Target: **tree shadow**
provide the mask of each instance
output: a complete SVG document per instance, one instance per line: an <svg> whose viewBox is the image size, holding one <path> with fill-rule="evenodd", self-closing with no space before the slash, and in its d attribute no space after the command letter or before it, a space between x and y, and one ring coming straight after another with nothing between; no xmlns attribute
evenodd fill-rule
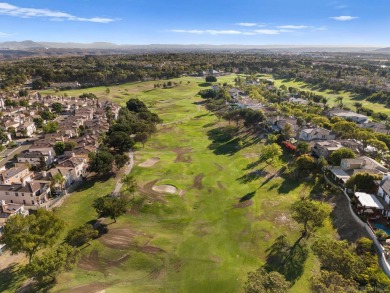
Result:
<svg viewBox="0 0 390 293"><path fill-rule="evenodd" d="M31 282L16 291L18 293L28 293L32 292L37 293L43 293L48 292L55 286L57 282L56 282L55 278L47 278L47 280L44 280L40 282L34 281Z"/></svg>
<svg viewBox="0 0 390 293"><path fill-rule="evenodd" d="M6 292L4 291L12 292L12 286L20 282L24 279L26 278L22 271L22 267L16 264L13 264L0 271L0 292Z"/></svg>
<svg viewBox="0 0 390 293"><path fill-rule="evenodd" d="M266 251L268 253L264 267L268 271L276 271L284 275L287 280L293 283L300 277L301 277L304 271L304 266L307 259L309 251L307 247L306 243L300 243L304 236L302 235L292 246L288 241L284 235L280 235L275 241Z"/></svg>
<svg viewBox="0 0 390 293"><path fill-rule="evenodd" d="M204 83L199 83L198 86L201 87L209 87L213 84L206 82L202 82Z"/></svg>
<svg viewBox="0 0 390 293"><path fill-rule="evenodd" d="M214 126L216 123L217 122L210 122L212 123L208 123L202 126L204 128L206 128Z"/></svg>
<svg viewBox="0 0 390 293"><path fill-rule="evenodd" d="M108 181L113 175L111 174L105 174L105 177L104 175L100 176L95 176L91 177L86 180L83 181L81 185L74 190L74 192L78 192L87 190L91 188L96 184L94 183L104 183ZM107 176L108 175L110 176Z"/></svg>
<svg viewBox="0 0 390 293"><path fill-rule="evenodd" d="M237 133L237 129L233 127L220 127L209 130L207 134L212 143L208 147L208 149L213 150L214 154L219 155L232 155L239 151L242 147L241 146L241 140L239 137L235 137L236 133Z"/></svg>
<svg viewBox="0 0 390 293"><path fill-rule="evenodd" d="M253 191L253 192L248 193L240 198L239 202L241 203L242 202L249 200L255 196L256 192L257 191Z"/></svg>
<svg viewBox="0 0 390 293"><path fill-rule="evenodd" d="M267 175L268 173L268 172L264 170L264 168L260 169L257 170L253 171L252 171L247 174L243 175L243 176L236 179L242 183L249 183L253 181L263 177Z"/></svg>
<svg viewBox="0 0 390 293"><path fill-rule="evenodd" d="M260 159L259 160L249 163L244 169L244 170L248 170L252 169L256 167L264 161Z"/></svg>

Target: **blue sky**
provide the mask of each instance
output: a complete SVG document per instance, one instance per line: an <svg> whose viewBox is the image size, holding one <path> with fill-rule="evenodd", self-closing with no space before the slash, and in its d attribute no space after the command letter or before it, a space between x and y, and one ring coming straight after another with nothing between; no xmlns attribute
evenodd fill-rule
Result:
<svg viewBox="0 0 390 293"><path fill-rule="evenodd" d="M343 1L305 0L199 0L195 1L177 0L24 0L11 1L0 2L0 41L23 40L66 42L112 42L120 44L245 44L268 45L282 44L295 45L361 45L390 46L390 0L347 0Z"/></svg>

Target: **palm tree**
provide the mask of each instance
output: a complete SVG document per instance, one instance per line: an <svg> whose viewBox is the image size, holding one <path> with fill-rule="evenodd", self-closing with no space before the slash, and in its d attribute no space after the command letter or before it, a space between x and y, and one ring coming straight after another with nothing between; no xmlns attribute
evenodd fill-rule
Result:
<svg viewBox="0 0 390 293"><path fill-rule="evenodd" d="M58 185L60 186L61 194L64 188L64 185L65 179L61 174L58 173L53 176L50 187L53 189Z"/></svg>
<svg viewBox="0 0 390 293"><path fill-rule="evenodd" d="M362 103L360 102L356 102L352 105L355 107L356 107L356 111L358 114L359 111L362 107Z"/></svg>
<svg viewBox="0 0 390 293"><path fill-rule="evenodd" d="M343 97L339 96L335 98L335 102L339 104L338 105L341 109L343 106Z"/></svg>

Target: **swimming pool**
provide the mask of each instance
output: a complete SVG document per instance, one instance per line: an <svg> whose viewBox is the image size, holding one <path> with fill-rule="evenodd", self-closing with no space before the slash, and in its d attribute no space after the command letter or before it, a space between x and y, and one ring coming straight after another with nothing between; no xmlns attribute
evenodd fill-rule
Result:
<svg viewBox="0 0 390 293"><path fill-rule="evenodd" d="M390 234L390 228L389 228L382 224L378 223L373 223L373 226L379 229L384 230L389 236Z"/></svg>

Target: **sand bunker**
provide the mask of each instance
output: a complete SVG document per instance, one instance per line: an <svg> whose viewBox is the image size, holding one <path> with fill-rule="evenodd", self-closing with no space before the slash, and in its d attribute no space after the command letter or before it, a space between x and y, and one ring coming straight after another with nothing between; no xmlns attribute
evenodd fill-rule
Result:
<svg viewBox="0 0 390 293"><path fill-rule="evenodd" d="M142 163L139 164L140 167L151 167L153 166L160 161L160 158L156 157L152 157L154 158L151 158Z"/></svg>
<svg viewBox="0 0 390 293"><path fill-rule="evenodd" d="M175 194L179 191L178 190L175 186L171 185L160 185L156 186L153 186L152 189L154 191L161 193Z"/></svg>

